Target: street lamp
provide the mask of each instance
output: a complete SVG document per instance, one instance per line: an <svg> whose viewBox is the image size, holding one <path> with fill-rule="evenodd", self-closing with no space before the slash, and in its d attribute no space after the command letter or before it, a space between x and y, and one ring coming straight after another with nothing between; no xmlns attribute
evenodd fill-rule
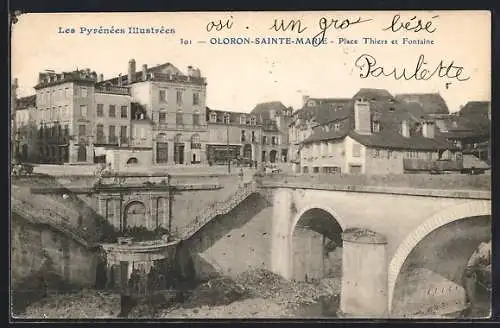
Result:
<svg viewBox="0 0 500 328"><path fill-rule="evenodd" d="M229 135L229 125L227 125L226 130L227 147L226 148L227 151L226 152L227 161L228 169L228 173L231 173L230 162L230 158Z"/></svg>

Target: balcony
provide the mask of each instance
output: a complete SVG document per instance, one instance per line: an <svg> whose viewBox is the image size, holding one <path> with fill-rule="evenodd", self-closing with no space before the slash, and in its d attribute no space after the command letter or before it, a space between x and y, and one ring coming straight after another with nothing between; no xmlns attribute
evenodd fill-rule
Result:
<svg viewBox="0 0 500 328"><path fill-rule="evenodd" d="M155 81L174 82L183 83L194 84L205 85L206 82L204 77L192 77L185 75L181 75L158 73L155 72L150 74L150 80Z"/></svg>
<svg viewBox="0 0 500 328"><path fill-rule="evenodd" d="M201 143L191 143L191 149L201 149L202 147L201 148Z"/></svg>
<svg viewBox="0 0 500 328"><path fill-rule="evenodd" d="M118 143L118 139L117 136L109 136L108 139L109 140L109 144L116 144Z"/></svg>
<svg viewBox="0 0 500 328"><path fill-rule="evenodd" d="M463 160L438 160L416 159L407 159L407 158L403 160L404 169L408 171L458 171L463 169Z"/></svg>

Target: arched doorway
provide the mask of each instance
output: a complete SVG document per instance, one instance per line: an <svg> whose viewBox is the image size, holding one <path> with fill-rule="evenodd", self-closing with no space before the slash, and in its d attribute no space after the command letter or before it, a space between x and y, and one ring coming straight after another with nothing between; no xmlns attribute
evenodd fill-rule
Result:
<svg viewBox="0 0 500 328"><path fill-rule="evenodd" d="M147 226L146 217L146 207L142 202L138 201L133 201L126 205L124 212L124 217L122 227L122 229L130 228L132 227Z"/></svg>
<svg viewBox="0 0 500 328"><path fill-rule="evenodd" d="M244 159L248 160L252 160L252 145L250 144L245 144L243 147L243 155Z"/></svg>
<svg viewBox="0 0 500 328"><path fill-rule="evenodd" d="M297 281L311 281L321 279L327 277L336 278L340 278L342 265L342 227L333 215L328 211L317 207L313 207L304 211L298 218L291 233L291 278Z"/></svg>
<svg viewBox="0 0 500 328"><path fill-rule="evenodd" d="M270 157L270 161L271 163L275 163L276 161L277 155L277 151L275 150L271 150L269 155Z"/></svg>
<svg viewBox="0 0 500 328"><path fill-rule="evenodd" d="M473 216L447 219L432 225L432 221L427 221L407 238L415 240L414 245L408 250L404 252L405 242L398 249L389 266L389 308L391 312L391 317L413 317L417 315L427 316L440 315L445 315L462 311L467 308L467 295L465 287L464 273L471 256L480 244L491 240L491 215L479 215ZM399 270L395 271L397 262L402 263Z"/></svg>
<svg viewBox="0 0 500 328"><path fill-rule="evenodd" d="M86 162L87 160L87 155L86 146L84 145L80 145L78 146L77 161L82 162Z"/></svg>
<svg viewBox="0 0 500 328"><path fill-rule="evenodd" d="M128 159L126 163L130 165L140 164L139 163L139 162L137 158L136 157L132 157Z"/></svg>

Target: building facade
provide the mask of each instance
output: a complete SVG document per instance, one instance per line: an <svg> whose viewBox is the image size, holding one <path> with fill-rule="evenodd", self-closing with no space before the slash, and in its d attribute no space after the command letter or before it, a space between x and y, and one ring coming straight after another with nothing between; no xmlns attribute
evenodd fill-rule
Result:
<svg viewBox="0 0 500 328"><path fill-rule="evenodd" d="M346 106L349 115L339 115L338 119L327 124L319 125L313 128L310 136L301 143L300 154L300 163L296 170L305 173L352 174L399 174L410 172L429 171L433 169L450 170L456 170L460 169L461 152L437 132L434 121L427 119L422 119L418 124L422 127L416 132L413 125L407 118L396 124L384 124L383 114L373 109L372 104L378 108L380 104L377 99L370 100L361 97L351 102L352 107ZM397 116L398 110L392 111L387 111ZM387 101L388 106L393 106L392 101Z"/></svg>
<svg viewBox="0 0 500 328"><path fill-rule="evenodd" d="M81 164L106 163L115 169L125 168L136 165L147 166L217 164L225 163L229 160L241 160L246 163L287 161L288 128L286 121L290 109L277 102L265 104L278 104L277 108L258 105L252 113L212 110L206 107L207 84L199 69L188 65L186 75L173 65L168 63L149 68L143 64L141 70L136 70L136 61L132 59L128 62L127 73L107 80L89 69L58 73L51 71L40 72L35 95L30 98L32 105L21 105L22 109L13 118L13 125L17 128L16 117L23 123L23 129L12 138L19 144L16 151L24 154L23 159L42 163L65 164ZM28 121L36 130L34 137L27 132ZM15 98L15 86L13 92Z"/></svg>

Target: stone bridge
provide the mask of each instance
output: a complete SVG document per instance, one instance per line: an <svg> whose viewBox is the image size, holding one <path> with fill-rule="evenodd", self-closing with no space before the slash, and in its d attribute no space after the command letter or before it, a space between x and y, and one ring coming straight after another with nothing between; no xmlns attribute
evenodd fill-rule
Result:
<svg viewBox="0 0 500 328"><path fill-rule="evenodd" d="M350 316L403 316L408 307L421 308L425 304L415 304L415 292L408 289L418 288L418 278L411 274L417 269L422 269L445 278L459 286L463 284L462 279L463 270L472 254L480 243L491 239L491 192L487 190L449 190L419 188L308 183L291 181L262 181L261 188L273 190L273 208L270 269L286 278L303 280L304 273L311 278L323 274L325 263L324 245L330 243L342 248L342 284L341 311ZM450 294L463 292L462 288L451 288L449 284L431 288L430 293Z"/></svg>

